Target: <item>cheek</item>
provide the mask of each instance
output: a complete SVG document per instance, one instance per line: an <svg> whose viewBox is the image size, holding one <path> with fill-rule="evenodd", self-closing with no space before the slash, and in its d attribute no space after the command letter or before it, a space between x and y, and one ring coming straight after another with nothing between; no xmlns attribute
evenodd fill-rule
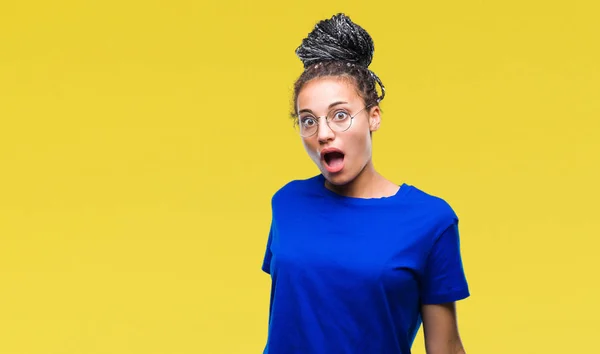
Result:
<svg viewBox="0 0 600 354"><path fill-rule="evenodd" d="M353 137L351 147L352 145L352 152L354 156L360 159L366 159L370 157L371 153L371 142L369 134L364 134L360 133L362 134L357 134Z"/></svg>
<svg viewBox="0 0 600 354"><path fill-rule="evenodd" d="M302 144L307 153L311 156L312 156L316 154L317 147L316 149L316 143L311 139L302 138Z"/></svg>

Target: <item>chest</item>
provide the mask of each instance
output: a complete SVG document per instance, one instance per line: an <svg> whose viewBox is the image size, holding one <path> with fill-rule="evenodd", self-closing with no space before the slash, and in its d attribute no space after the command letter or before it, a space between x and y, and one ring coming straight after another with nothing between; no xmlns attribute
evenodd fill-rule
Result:
<svg viewBox="0 0 600 354"><path fill-rule="evenodd" d="M392 213L353 213L349 215L340 211L307 214L297 213L276 219L271 250L273 254L272 271L275 275L306 282L322 282L331 286L338 284L347 290L372 285L400 289L413 287L425 262L427 243L427 234L412 222Z"/></svg>

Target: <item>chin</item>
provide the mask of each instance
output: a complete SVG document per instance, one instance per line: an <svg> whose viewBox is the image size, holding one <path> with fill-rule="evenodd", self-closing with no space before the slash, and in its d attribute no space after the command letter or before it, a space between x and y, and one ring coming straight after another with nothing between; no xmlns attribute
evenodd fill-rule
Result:
<svg viewBox="0 0 600 354"><path fill-rule="evenodd" d="M340 171L339 173L330 173L326 171L322 171L322 173L328 182L336 186L342 186L347 184L351 182L354 178L344 171Z"/></svg>

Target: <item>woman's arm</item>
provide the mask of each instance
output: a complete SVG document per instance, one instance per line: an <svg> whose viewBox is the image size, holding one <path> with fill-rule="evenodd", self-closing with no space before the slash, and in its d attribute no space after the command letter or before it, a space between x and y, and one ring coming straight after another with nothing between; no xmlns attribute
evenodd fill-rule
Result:
<svg viewBox="0 0 600 354"><path fill-rule="evenodd" d="M459 334L457 320L455 302L443 304L430 304L422 306L422 311L423 325L425 344L427 354L466 354Z"/></svg>

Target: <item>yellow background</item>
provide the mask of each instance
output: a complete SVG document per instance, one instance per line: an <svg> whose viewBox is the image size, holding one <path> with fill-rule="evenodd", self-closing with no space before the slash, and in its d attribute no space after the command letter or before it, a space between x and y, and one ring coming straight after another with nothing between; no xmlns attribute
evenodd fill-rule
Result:
<svg viewBox="0 0 600 354"><path fill-rule="evenodd" d="M461 219L463 257L473 296L459 305L460 330L468 353L600 353L597 337L600 326L599 236L600 68L598 6L596 1L457 1L289 1L5 1L0 4L0 354L101 353L120 354L261 353L266 336L270 278L260 270L269 223L271 195L287 181L319 173L305 154L288 118L292 84L303 68L293 51L317 21L343 11L370 32L376 43L372 67L387 87L382 128L375 136L374 157L376 167L391 180L412 184L449 201ZM425 353L419 334L413 353Z"/></svg>

